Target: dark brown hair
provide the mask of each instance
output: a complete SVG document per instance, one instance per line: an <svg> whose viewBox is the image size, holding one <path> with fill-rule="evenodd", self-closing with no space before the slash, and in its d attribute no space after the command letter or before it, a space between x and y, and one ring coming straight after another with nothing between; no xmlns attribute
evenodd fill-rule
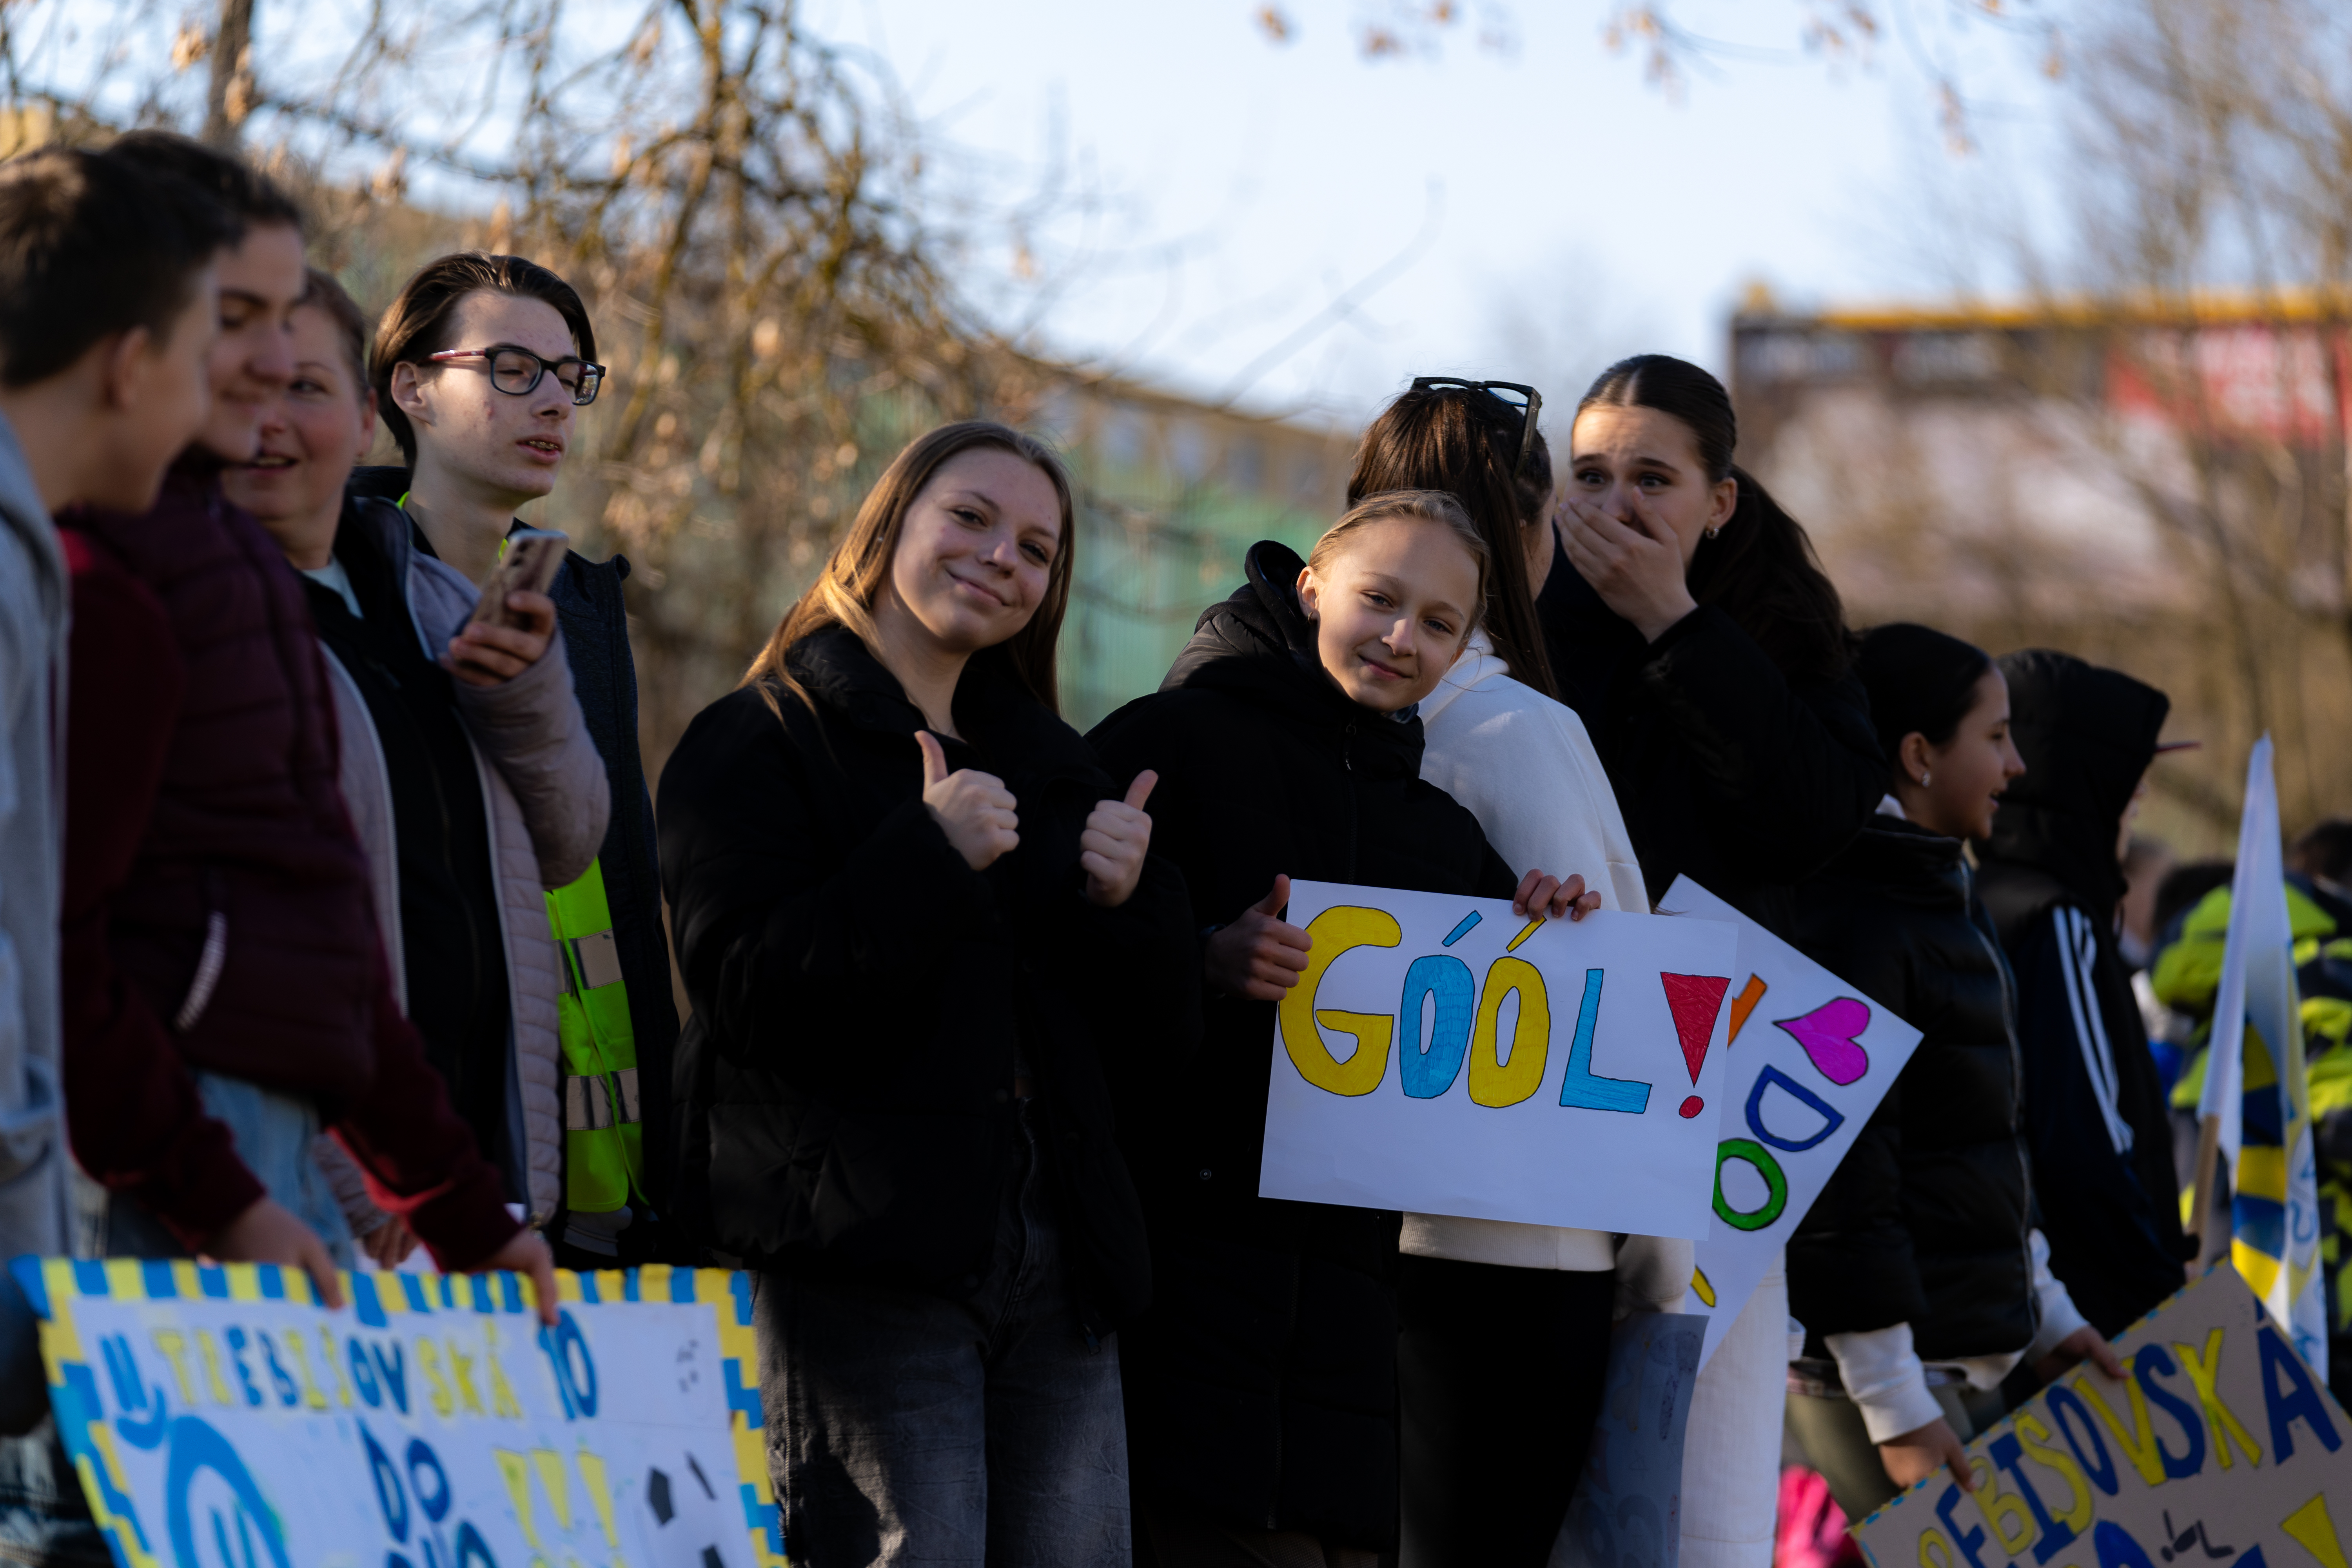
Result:
<svg viewBox="0 0 2352 1568"><path fill-rule="evenodd" d="M738 685L759 685L772 709L779 690L789 691L814 711L814 700L788 670L788 655L800 640L833 626L845 626L874 649L879 641L871 611L887 582L910 507L943 464L967 451L995 448L1032 463L1055 488L1060 513L1061 538L1049 567L1046 594L1025 625L1001 647L1013 673L1036 700L1058 713L1057 638L1069 597L1075 547L1075 511L1071 484L1060 459L1042 442L993 421L973 420L944 425L913 440L897 455L864 500L851 527L832 552L817 579L787 613Z"/></svg>
<svg viewBox="0 0 2352 1568"><path fill-rule="evenodd" d="M0 164L0 384L19 388L58 376L103 341L142 327L160 350L190 304L198 277L239 229L229 214L185 183L107 153L50 146Z"/></svg>
<svg viewBox="0 0 2352 1568"><path fill-rule="evenodd" d="M1911 623L1893 623L1874 627L1860 637L1853 666L1868 694L1872 719L1892 776L1904 773L1901 747L1908 734L1918 732L1932 748L1948 744L1976 703L1979 681L1994 668L1990 657L1979 647L1933 628Z"/></svg>
<svg viewBox="0 0 2352 1568"><path fill-rule="evenodd" d="M1696 365L1664 354L1644 354L1620 361L1602 373L1580 402L1577 413L1595 407L1648 407L1675 418L1690 432L1710 482L1731 479L1738 485L1738 500L1718 537L1701 540L1685 575L1694 600L1721 607L1787 676L1835 677L1849 668L1854 647L1839 595L1821 566L1804 529L1776 503L1763 486L1732 461L1737 437L1736 417L1727 391L1714 376Z"/></svg>
<svg viewBox="0 0 2352 1568"><path fill-rule="evenodd" d="M424 364L432 354L453 346L447 340L457 306L468 295L484 289L542 301L555 309L567 324L578 355L593 363L596 353L593 327L580 295L568 282L543 266L520 257L464 251L446 256L427 264L407 281L377 326L369 370L380 414L410 467L415 463L416 435L406 415L394 404L390 392L394 366L403 363Z"/></svg>
<svg viewBox="0 0 2352 1568"><path fill-rule="evenodd" d="M284 226L301 231L307 226L301 206L280 185L240 158L216 151L185 136L157 130L139 130L124 134L107 146L107 155L123 160L153 175L178 179L207 197L236 221L239 232L228 243L239 243L244 227Z"/></svg>
<svg viewBox="0 0 2352 1568"><path fill-rule="evenodd" d="M2332 818L2324 820L2299 835L2287 848L2287 868L2342 885L2352 873L2352 820Z"/></svg>
<svg viewBox="0 0 2352 1568"><path fill-rule="evenodd" d="M1523 539L1526 527L1541 525L1552 485L1549 449L1538 431L1525 465L1514 472L1522 439L1521 415L1489 392L1435 386L1399 395L1367 428L1357 449L1346 497L1350 506L1380 491L1438 489L1454 498L1486 542L1482 622L1512 676L1549 698L1559 696L1528 574Z"/></svg>
<svg viewBox="0 0 2352 1568"><path fill-rule="evenodd" d="M367 343L369 328L363 312L333 275L315 267L307 268L306 290L298 305L315 308L324 313L336 331L339 344L351 369L362 403L373 393L367 377Z"/></svg>

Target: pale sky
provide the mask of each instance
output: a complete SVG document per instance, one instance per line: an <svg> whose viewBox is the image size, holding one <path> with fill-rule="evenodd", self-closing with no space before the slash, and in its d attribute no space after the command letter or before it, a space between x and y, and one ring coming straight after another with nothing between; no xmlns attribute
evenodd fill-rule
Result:
<svg viewBox="0 0 2352 1568"><path fill-rule="evenodd" d="M1052 299L1016 280L1004 247L987 251L973 280L1004 319L1034 315L1039 345L1116 365L1200 396L1240 395L1250 406L1360 416L1415 374L1467 372L1535 383L1559 401L1611 357L1657 348L1722 368L1726 319L1749 280L1765 280L1787 304L1937 296L1947 258L1919 241L1933 180L1987 178L1987 155L1948 168L1925 60L1957 63L1990 142L2032 147L2053 112L2026 46L1932 0L1895 0L1904 24L1863 68L1825 63L1799 47L1806 9L1794 0L1681 0L1685 25L1772 58L1720 58L1671 95L1646 82L1637 53L1612 54L1601 38L1610 0L1474 2L1434 54L1368 62L1354 43L1363 21L1408 7L1398 0L1285 0L1292 40L1269 43L1248 0L1024 0L1015 7L949 0L823 0L807 14L818 32L886 58L954 181L993 182L1002 200L1035 186L1059 145L1067 191L1091 196L1033 241ZM1507 54L1479 47L1476 33L1500 24L1517 37Z"/></svg>

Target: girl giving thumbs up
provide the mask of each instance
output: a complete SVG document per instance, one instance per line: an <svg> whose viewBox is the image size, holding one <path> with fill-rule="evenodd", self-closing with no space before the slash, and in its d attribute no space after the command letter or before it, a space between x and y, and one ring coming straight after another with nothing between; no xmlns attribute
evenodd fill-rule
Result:
<svg viewBox="0 0 2352 1568"><path fill-rule="evenodd" d="M1125 1562L1129 1488L1115 1327L1142 1308L1151 1285L1139 1206L1112 1136L1108 1079L1165 1068L1192 1041L1198 951L1180 877L1150 855L1150 774L1119 792L1055 708L1055 645L1072 576L1068 480L1046 449L1003 426L973 421L931 431L891 463L814 586L788 614L740 688L698 717L666 767L659 798L663 866L694 1021L682 1048L681 1200L711 1250L751 1268L771 1465L797 1562Z"/></svg>

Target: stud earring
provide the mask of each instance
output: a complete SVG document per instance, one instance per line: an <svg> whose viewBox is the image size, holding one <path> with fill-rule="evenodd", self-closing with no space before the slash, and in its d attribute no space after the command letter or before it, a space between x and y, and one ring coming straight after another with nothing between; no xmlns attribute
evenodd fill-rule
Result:
<svg viewBox="0 0 2352 1568"><path fill-rule="evenodd" d="M1929 785L1930 773L1924 770L1919 779L1919 787L1926 788Z"/></svg>
<svg viewBox="0 0 2352 1568"><path fill-rule="evenodd" d="M1703 531L1704 538L1710 540L1717 538L1721 531L1719 527L1707 527Z"/></svg>

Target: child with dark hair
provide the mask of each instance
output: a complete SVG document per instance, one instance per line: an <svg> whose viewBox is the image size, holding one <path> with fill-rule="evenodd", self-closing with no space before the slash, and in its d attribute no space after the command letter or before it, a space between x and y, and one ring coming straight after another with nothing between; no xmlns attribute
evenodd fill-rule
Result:
<svg viewBox="0 0 2352 1568"><path fill-rule="evenodd" d="M58 931L62 889L62 805L54 742L62 716L68 580L52 515L70 504L107 504L137 509L152 504L166 467L203 422L207 400L205 363L216 308L213 258L232 231L213 206L103 153L51 148L0 164L0 974L14 978L0 989L0 1256L68 1251ZM0 1435L26 1432L46 1409L31 1311L13 1285L0 1279Z"/></svg>
<svg viewBox="0 0 2352 1568"><path fill-rule="evenodd" d="M1984 838L2023 766L2010 736L2009 692L2001 672L1979 648L1925 626L1881 626L1862 640L1855 664L1888 765L1877 816L1829 866L1797 889L1794 940L1810 956L1922 1032L1924 1037L1788 1245L1790 1308L1808 1331L1789 1422L1849 1519L1860 1519L1941 1466L1973 1490L1962 1444L2002 1414L2001 1381L2021 1362L2047 1378L2087 1355L2119 1378L2115 1357L2049 1272L2049 1248L2034 1225L2013 984L1963 855L1966 840Z"/></svg>
<svg viewBox="0 0 2352 1568"><path fill-rule="evenodd" d="M1653 903L1683 874L1785 936L1794 884L1838 852L1865 820L1883 786L1865 701L1849 667L1853 642L1837 593L1815 559L1804 531L1734 458L1738 429L1727 390L1703 368L1666 355L1643 353L1609 366L1577 404L1551 525L1536 531L1530 570L1559 697L1581 719L1612 787ZM1784 1277L1769 1272L1699 1380L1685 1466L1685 1551L1690 1568L1727 1568L1769 1553L1777 1479L1771 1462L1785 1378Z"/></svg>
<svg viewBox="0 0 2352 1568"><path fill-rule="evenodd" d="M566 1266L593 1269L649 1259L661 1247L654 1218L667 1169L672 1058L677 1038L653 809L637 743L637 693L623 585L631 567L623 555L597 563L572 551L550 587L551 619L534 610L527 629L541 638L560 626L575 695L605 771L611 814L595 858L576 879L547 891L547 920L564 957L558 1017L565 1115L562 1210L552 1229ZM403 451L403 467L358 470L354 491L392 500L406 517L412 548L478 583L497 560L521 507L548 496L577 440L578 411L594 403L604 374L587 308L572 283L526 258L463 251L430 261L407 281L378 323L368 368L377 412Z"/></svg>
<svg viewBox="0 0 2352 1568"><path fill-rule="evenodd" d="M1805 531L1734 458L1738 426L1727 389L1704 369L1667 355L1642 354L1610 366L1578 403L1551 540L1558 552L1539 564L1538 603L1562 700L1584 719L1616 792L1653 900L1685 873L1771 930L1784 927L1790 886L1835 855L1866 820L1884 786L1865 701L1850 668L1852 642L1837 592L1817 562Z"/></svg>
<svg viewBox="0 0 2352 1568"><path fill-rule="evenodd" d="M2188 1250L2175 1198L2172 1136L2159 1070L2147 1043L2139 1001L2117 943L2116 919L2126 887L2120 857L2170 704L2164 694L2130 677L2050 649L2006 654L2000 662L2015 706L2015 742L2028 771L1977 846L1984 896L2017 977L2030 1139L2053 1268L2090 1321L2112 1336L2181 1287Z"/></svg>

